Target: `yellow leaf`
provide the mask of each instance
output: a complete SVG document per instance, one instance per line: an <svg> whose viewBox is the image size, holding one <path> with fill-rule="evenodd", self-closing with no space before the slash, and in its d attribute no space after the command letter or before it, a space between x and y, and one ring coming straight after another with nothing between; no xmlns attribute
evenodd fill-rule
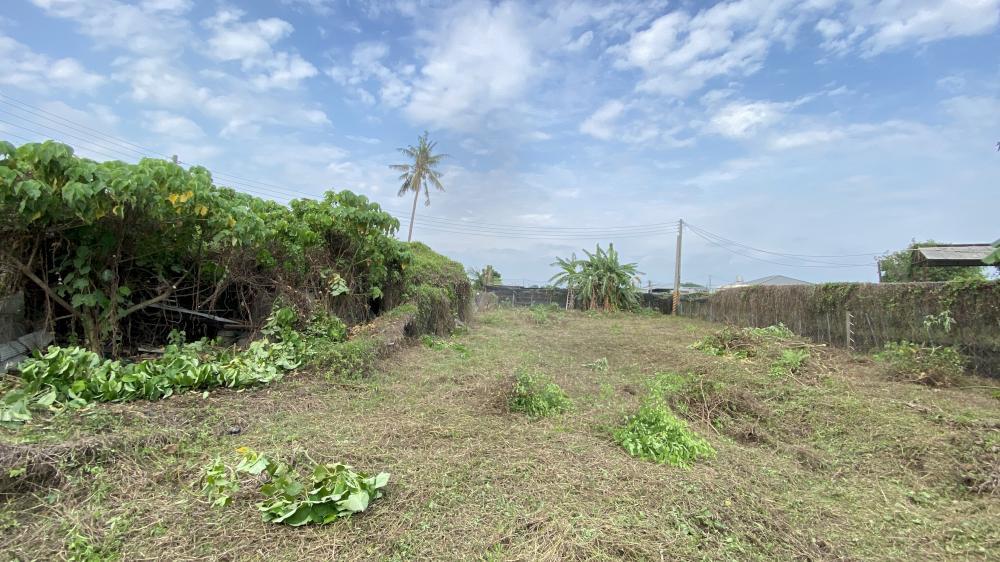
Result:
<svg viewBox="0 0 1000 562"><path fill-rule="evenodd" d="M228 228L231 228L236 225L236 220L231 217L229 217L227 224Z"/></svg>
<svg viewBox="0 0 1000 562"><path fill-rule="evenodd" d="M171 193L168 197L168 199L175 207L180 197L180 195L175 193Z"/></svg>
<svg viewBox="0 0 1000 562"><path fill-rule="evenodd" d="M203 205L198 205L200 206L196 207L196 211L198 215L203 217L207 215L208 211L207 207Z"/></svg>
<svg viewBox="0 0 1000 562"><path fill-rule="evenodd" d="M193 197L193 191L189 190L181 195L180 198L180 203L184 203Z"/></svg>

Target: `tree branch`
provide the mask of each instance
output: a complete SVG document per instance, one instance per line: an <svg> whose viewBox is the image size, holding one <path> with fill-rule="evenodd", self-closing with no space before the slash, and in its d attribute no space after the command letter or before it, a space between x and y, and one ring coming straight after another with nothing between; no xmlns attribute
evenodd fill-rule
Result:
<svg viewBox="0 0 1000 562"><path fill-rule="evenodd" d="M157 303L161 302L169 297L175 289L177 284L181 283L187 277L188 273L186 272L182 277L175 282L169 285L166 291L156 296L136 304L126 309L117 316L119 320L137 311Z"/></svg>
<svg viewBox="0 0 1000 562"><path fill-rule="evenodd" d="M13 263L17 267L19 271L43 290L47 296L70 312L76 318L80 318L80 313L72 307L69 303L59 296L41 279L26 265L21 262L15 257L7 253L2 254Z"/></svg>

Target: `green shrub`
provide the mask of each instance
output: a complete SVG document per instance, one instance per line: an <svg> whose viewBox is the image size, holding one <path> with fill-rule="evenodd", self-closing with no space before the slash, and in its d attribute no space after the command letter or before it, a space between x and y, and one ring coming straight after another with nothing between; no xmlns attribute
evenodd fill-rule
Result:
<svg viewBox="0 0 1000 562"><path fill-rule="evenodd" d="M685 422L674 415L662 400L654 397L646 400L635 415L626 418L625 424L614 432L614 438L631 456L677 467L689 467L699 458L711 458L715 456L715 451L708 442L690 430Z"/></svg>
<svg viewBox="0 0 1000 562"><path fill-rule="evenodd" d="M875 359L882 364L886 374L895 379L935 386L947 386L953 384L964 372L965 360L957 350L948 346L927 346L904 341L887 343L882 350L874 355Z"/></svg>
<svg viewBox="0 0 1000 562"><path fill-rule="evenodd" d="M562 413L570 409L572 404L570 400L559 386L542 375L521 372L516 375L508 404L511 411L523 413L533 417L543 417Z"/></svg>

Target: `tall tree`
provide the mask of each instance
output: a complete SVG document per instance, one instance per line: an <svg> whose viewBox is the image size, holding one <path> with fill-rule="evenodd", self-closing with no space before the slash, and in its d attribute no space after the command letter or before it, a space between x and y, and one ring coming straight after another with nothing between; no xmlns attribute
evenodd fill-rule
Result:
<svg viewBox="0 0 1000 562"><path fill-rule="evenodd" d="M391 169L402 172L399 178L402 182L397 196L401 197L409 191L414 192L414 198L410 221L407 241L411 242L416 208L421 190L423 190L426 200L425 206L430 206L428 182L441 191L445 191L440 179L444 174L435 168L447 154L434 154L434 149L437 145L437 141L429 141L426 130L418 139L418 145L397 149L411 159L412 163L390 165Z"/></svg>

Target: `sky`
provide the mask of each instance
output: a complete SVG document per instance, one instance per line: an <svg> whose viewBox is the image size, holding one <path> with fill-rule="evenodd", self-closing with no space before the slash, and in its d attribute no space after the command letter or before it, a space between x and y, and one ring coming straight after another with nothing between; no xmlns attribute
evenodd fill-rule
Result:
<svg viewBox="0 0 1000 562"><path fill-rule="evenodd" d="M553 259L612 242L625 261L637 262L647 284L672 285L678 219L684 219L682 280L718 284L776 274L812 281L876 281L875 254L903 248L913 239L970 244L996 241L996 191L1000 174L1000 0L736 0L725 2L590 1L486 2L288 0L260 2L169 0L5 0L0 19L0 137L18 144L48 138L68 143L81 155L99 160L178 156L182 163L212 169L216 182L283 202L341 188L364 194L401 219L404 239L413 197L397 197L399 182L387 165L406 161L397 149L414 143L425 130L447 156L441 167L446 192L432 191L430 207L418 206L413 237L468 266L494 265L508 283L543 284L554 274Z"/></svg>

